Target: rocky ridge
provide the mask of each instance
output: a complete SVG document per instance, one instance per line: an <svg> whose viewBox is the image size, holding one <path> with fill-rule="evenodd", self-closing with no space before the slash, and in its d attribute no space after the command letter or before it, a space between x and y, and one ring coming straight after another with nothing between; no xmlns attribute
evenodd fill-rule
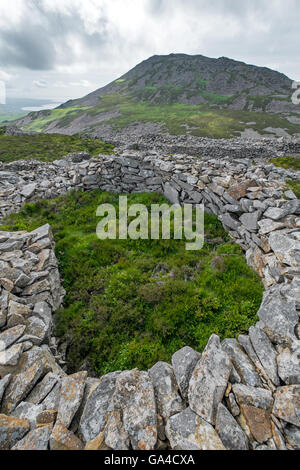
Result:
<svg viewBox="0 0 300 470"><path fill-rule="evenodd" d="M285 184L286 179L299 179L298 173L281 169L265 163L252 164L252 160L231 158L200 160L186 155L168 156L156 151L127 151L115 156L86 160L86 155L71 155L50 164L31 161L15 162L2 166L0 172L0 216L19 210L25 202L59 195L73 189L88 191L97 188L120 193L125 192L154 191L163 192L171 203L204 203L207 211L218 215L231 237L245 250L248 263L260 274L266 289L258 315L259 322L237 340L228 338L221 343L217 335L212 335L202 355L188 347L176 352L170 364L160 362L147 371L136 370L111 373L98 379L89 378L84 371L67 377L64 368L64 358L59 354L56 341L52 334L52 314L62 302L64 293L60 281L51 228L47 225L32 232L0 233L0 449L130 449L237 450L300 449L300 202L292 191L286 191Z"/></svg>

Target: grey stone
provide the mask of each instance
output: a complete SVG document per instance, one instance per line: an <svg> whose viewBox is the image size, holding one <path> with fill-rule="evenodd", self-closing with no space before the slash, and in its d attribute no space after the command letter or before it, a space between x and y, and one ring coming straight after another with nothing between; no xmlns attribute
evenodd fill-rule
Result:
<svg viewBox="0 0 300 470"><path fill-rule="evenodd" d="M26 436L15 444L12 448L12 450L23 451L44 451L48 450L49 445L49 441L51 434L52 430L50 426L43 426L29 432Z"/></svg>
<svg viewBox="0 0 300 470"><path fill-rule="evenodd" d="M2 402L2 411L5 413L9 413L13 412L20 402L24 400L33 388L43 373L44 367L42 363L36 361L32 366L20 373L12 377L9 384L6 389Z"/></svg>
<svg viewBox="0 0 300 470"><path fill-rule="evenodd" d="M300 242L286 235L276 232L272 232L269 238L270 246L276 256L281 263L286 264L290 266L297 267L300 263Z"/></svg>
<svg viewBox="0 0 300 470"><path fill-rule="evenodd" d="M37 384L29 395L26 399L27 402L37 405L41 403L49 394L58 382L58 377L57 379L56 375L51 372L49 372L42 380L42 381Z"/></svg>
<svg viewBox="0 0 300 470"><path fill-rule="evenodd" d="M112 398L114 392L116 380L119 374L118 372L109 374L103 377L91 387L81 418L79 425L79 434L83 441L88 442L94 439L104 430L107 410Z"/></svg>
<svg viewBox="0 0 300 470"><path fill-rule="evenodd" d="M270 219L265 219L265 218L259 221L258 222L259 230L260 234L265 235L266 235L276 230L278 230L285 227L285 223L280 222L276 222Z"/></svg>
<svg viewBox="0 0 300 470"><path fill-rule="evenodd" d="M136 370L122 372L118 375L112 402L109 406L105 434L105 441L108 446L113 449L118 449L118 443L123 437L127 435L133 449L136 450L154 450L157 440L157 416L154 391L152 383L148 373ZM121 422L116 428L115 423L116 416L122 416Z"/></svg>
<svg viewBox="0 0 300 470"><path fill-rule="evenodd" d="M21 191L21 193L25 198L29 198L35 193L37 186L34 182L33 184L29 184L23 187Z"/></svg>
<svg viewBox="0 0 300 470"><path fill-rule="evenodd" d="M226 398L227 405L232 415L232 416L236 417L239 416L240 412L240 410L235 398L234 394L232 392L230 393L229 394L227 400Z"/></svg>
<svg viewBox="0 0 300 470"><path fill-rule="evenodd" d="M167 200L172 204L179 204L179 197L178 192L175 188L171 186L171 184L167 182L164 186L164 194Z"/></svg>
<svg viewBox="0 0 300 470"><path fill-rule="evenodd" d="M235 220L228 214L224 214L224 215L219 216L220 221L227 227L233 230L238 230L240 224Z"/></svg>
<svg viewBox="0 0 300 470"><path fill-rule="evenodd" d="M265 293L262 305L258 312L258 316L265 331L273 343L283 345L289 345L297 339L295 335L295 328L299 320L294 304L285 301L277 291L269 291Z"/></svg>
<svg viewBox="0 0 300 470"><path fill-rule="evenodd" d="M240 384L235 384L232 388L237 401L240 406L242 405L251 406L256 408L260 408L266 410L268 410L272 408L274 402L271 391L262 388L252 387L247 386Z"/></svg>
<svg viewBox="0 0 300 470"><path fill-rule="evenodd" d="M249 334L251 342L256 353L264 369L274 384L274 385L279 386L280 384L278 373L276 360L277 356L277 353L269 338L265 332L261 329L256 327L251 327L249 330Z"/></svg>
<svg viewBox="0 0 300 470"><path fill-rule="evenodd" d="M17 365L21 355L23 351L23 345L21 344L17 344L1 352L0 353L0 366L15 366Z"/></svg>
<svg viewBox="0 0 300 470"><path fill-rule="evenodd" d="M16 342L23 334L26 328L24 325L19 325L7 330L0 334L0 352L3 351Z"/></svg>
<svg viewBox="0 0 300 470"><path fill-rule="evenodd" d="M85 382L87 377L87 372L79 372L77 373L63 378L60 393L60 398L58 407L57 424L63 424L67 428L69 427L81 403L83 396L85 386Z"/></svg>
<svg viewBox="0 0 300 470"><path fill-rule="evenodd" d="M245 353L242 347L238 343L235 339L227 339L223 341L222 346L223 348L231 359L233 364L235 368L242 380L243 384L250 386L259 387L261 386L261 381L259 376L253 364Z"/></svg>
<svg viewBox="0 0 300 470"><path fill-rule="evenodd" d="M293 351L288 348L284 349L277 357L278 368L278 372L281 379L285 384L289 385L300 384L300 346L298 343Z"/></svg>
<svg viewBox="0 0 300 470"><path fill-rule="evenodd" d="M300 450L300 427L292 425L293 424L288 424L284 429L284 436L287 442L287 444L291 450Z"/></svg>
<svg viewBox="0 0 300 470"><path fill-rule="evenodd" d="M241 223L245 226L248 231L252 232L256 232L258 228L258 221L260 217L261 213L260 211L258 211L251 213L247 213L243 214L240 218Z"/></svg>
<svg viewBox="0 0 300 470"><path fill-rule="evenodd" d="M45 405L45 410L58 410L59 403L60 399L61 381L60 381L56 383L56 384L50 392L41 403Z"/></svg>
<svg viewBox="0 0 300 470"><path fill-rule="evenodd" d="M276 390L274 397L275 401L273 409L273 414L278 418L286 422L294 425L299 427L300 419L300 385L290 385L292 386L281 387Z"/></svg>
<svg viewBox="0 0 300 470"><path fill-rule="evenodd" d="M8 374L0 380L0 410L1 408L1 403L5 390L7 387L9 383L12 376L10 375L12 374Z"/></svg>

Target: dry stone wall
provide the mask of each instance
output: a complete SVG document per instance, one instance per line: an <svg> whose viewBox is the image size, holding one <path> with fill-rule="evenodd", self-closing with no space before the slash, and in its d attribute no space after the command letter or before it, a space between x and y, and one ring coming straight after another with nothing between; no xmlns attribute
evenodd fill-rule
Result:
<svg viewBox="0 0 300 470"><path fill-rule="evenodd" d="M53 332L52 314L61 304L64 294L60 281L51 228L48 224L32 232L0 233L0 449L144 449L223 450L300 449L300 202L292 191L285 190L285 179L299 179L297 173L276 168L272 165L260 163L256 165L246 159L201 160L181 155L170 157L148 152L127 152L114 157L102 156L90 160L86 154L72 155L54 163L16 162L2 166L0 170L0 216L19 210L25 202L56 196L74 189L87 191L98 188L119 193L153 191L163 192L172 203L204 203L207 211L217 214L230 235L245 251L248 263L260 274L266 289L258 316L260 321L237 339L227 339L222 342L213 334L202 355L188 347L176 352L170 365L161 361L146 372L137 370L112 373L98 379L89 378L84 371L67 377L64 371L64 358L59 354Z"/></svg>

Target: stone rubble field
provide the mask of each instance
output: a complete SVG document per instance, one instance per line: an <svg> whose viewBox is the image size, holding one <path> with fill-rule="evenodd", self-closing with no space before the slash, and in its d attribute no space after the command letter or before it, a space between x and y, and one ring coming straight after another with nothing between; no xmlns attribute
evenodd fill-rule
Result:
<svg viewBox="0 0 300 470"><path fill-rule="evenodd" d="M300 179L298 172L277 168L262 161L253 166L252 160L245 158L200 159L185 155L164 156L158 151L126 151L114 156L101 155L96 159L90 159L88 154L74 154L52 163L20 161L4 165L0 168L0 218L17 211L27 202L58 196L73 189L84 190L100 189L117 193L140 192L162 192L171 203L205 204L206 211L217 215L230 235L245 251L248 264L259 273L265 287L265 294L258 315L260 321L237 339L226 339L221 343L218 336L212 335L202 355L187 346L173 355L172 364L159 362L148 371L135 370L111 373L98 379L88 378L86 371L66 376L64 358L59 352L53 332L52 315L62 303L64 295L54 250L55 246L50 226L46 225L32 232L0 232L0 450L110 450L166 450L300 450L300 202L292 191L285 188L285 181Z"/></svg>

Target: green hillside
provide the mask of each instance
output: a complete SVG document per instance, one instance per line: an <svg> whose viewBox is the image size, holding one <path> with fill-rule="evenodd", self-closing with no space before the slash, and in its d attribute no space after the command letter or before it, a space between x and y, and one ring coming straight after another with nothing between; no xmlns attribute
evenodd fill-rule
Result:
<svg viewBox="0 0 300 470"><path fill-rule="evenodd" d="M293 105L291 100L292 90L292 81L281 73L265 68L253 66L225 58L213 59L202 56L189 56L181 54L172 54L168 56L155 56L143 62L118 79L106 86L80 99L67 102L55 110L32 113L18 121L18 125L28 130L66 133L70 134L83 131L93 133L101 138L105 126L115 132L126 129L133 123L144 125L148 123L161 124L161 131L176 134L190 133L199 136L219 138L238 137L246 128L265 135L300 135L300 106Z"/></svg>

